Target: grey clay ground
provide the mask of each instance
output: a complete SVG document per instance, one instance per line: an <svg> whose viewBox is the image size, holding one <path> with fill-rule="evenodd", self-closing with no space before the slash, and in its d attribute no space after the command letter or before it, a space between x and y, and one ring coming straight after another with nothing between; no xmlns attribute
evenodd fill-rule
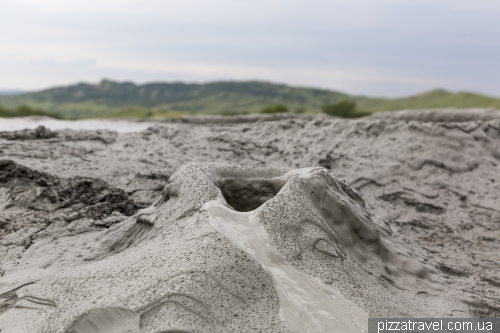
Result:
<svg viewBox="0 0 500 333"><path fill-rule="evenodd" d="M313 229L294 226L296 214L286 215L288 205L304 187L312 186L320 192L336 186L323 179L314 185L287 183L282 192L267 204L263 214L285 214L286 225L275 224L276 217L262 220L282 258L295 269L338 291L369 315L406 316L448 315L490 317L500 317L500 206L499 202L500 120L453 122L427 122L375 119L344 120L319 116L292 118L224 123L163 123L139 133L120 134L106 131L56 131L44 130L0 133L0 156L9 162L0 162L0 273L0 332L63 332L70 328L79 333L77 317L93 308L114 307L135 312L107 311L104 317L117 318L139 316L143 332L152 332L160 325L155 318L171 318L170 326L205 327L207 332L224 329L236 332L253 327L258 331L287 331L290 327L280 319L280 299L269 273L250 255L214 229L205 213L198 212L203 203L215 199L217 191L214 166L198 176L189 176L179 167L191 162L221 162L251 166L298 168L320 166L343 179L360 193L370 217L366 221L382 235L383 241L399 257L410 258L430 272L432 279L393 274L402 265L399 259L389 263L375 254L378 248L341 245L349 259L329 268L333 252L327 243L319 243L314 252L300 251L303 237L332 239L332 235L319 237ZM113 238L137 220L136 212L147 207L161 196L164 186L179 169L178 177L186 182L206 182L206 187L189 185L188 196L181 189L178 202L168 201L154 218L149 215L141 215L143 228L133 229L125 245L110 249ZM255 169L254 178L283 176L287 169ZM149 227L151 220L164 222L165 228ZM204 288L213 292L204 299L187 295L202 295ZM311 204L309 211L321 212L323 208ZM14 290L25 282L40 281ZM44 310L25 309L19 306L40 308ZM56 319L46 323L48 315ZM90 313L97 318L104 314Z"/></svg>

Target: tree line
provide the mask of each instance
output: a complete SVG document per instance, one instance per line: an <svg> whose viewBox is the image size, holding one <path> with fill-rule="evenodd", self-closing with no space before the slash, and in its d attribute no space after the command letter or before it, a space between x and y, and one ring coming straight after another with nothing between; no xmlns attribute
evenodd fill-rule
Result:
<svg viewBox="0 0 500 333"><path fill-rule="evenodd" d="M365 116L371 114L369 112L358 110L356 103L352 101L348 100L342 100L335 103L330 103L322 105L321 108L322 112L332 116L347 118L357 118ZM261 112L267 114L278 113L282 113L289 112L288 108L284 105L278 103L272 106L263 108ZM293 111L295 113L304 113L306 108L301 108Z"/></svg>

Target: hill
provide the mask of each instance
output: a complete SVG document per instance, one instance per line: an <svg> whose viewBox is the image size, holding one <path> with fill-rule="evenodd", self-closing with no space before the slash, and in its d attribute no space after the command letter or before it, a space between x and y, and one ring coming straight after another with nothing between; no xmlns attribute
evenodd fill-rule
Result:
<svg viewBox="0 0 500 333"><path fill-rule="evenodd" d="M394 99L372 98L357 98L356 100L360 109L373 112L382 111L388 111L408 109L446 108L450 107L461 108L495 108L500 109L500 99L469 92L462 92L454 93L439 89L431 91L414 96L403 98Z"/></svg>
<svg viewBox="0 0 500 333"><path fill-rule="evenodd" d="M38 92L27 93L14 96L0 96L0 105L7 108L13 108L23 104L57 113L64 117L73 118L99 117L109 113L121 114L123 109L133 106L154 109L153 113L173 112L198 113L212 114L232 111L243 112L259 112L263 107L279 103L286 104L290 110L305 108L318 110L322 104L333 102L350 97L348 95L332 91L310 88L301 88L256 81L244 82L218 82L202 84L170 83L155 83L140 85L104 80L96 85L80 83L76 85L54 88Z"/></svg>
<svg viewBox="0 0 500 333"><path fill-rule="evenodd" d="M472 107L495 107L500 109L500 99L467 92L454 93L441 90L436 90L415 96L396 99L374 98L349 95L331 90L297 87L258 81L236 82L225 81L202 84L174 83L153 83L138 85L128 82L121 83L108 80L104 80L97 84L89 84L83 83L16 95L0 96L0 106L6 109L14 109L22 105L60 115L64 118L127 117L146 117L151 116L166 117L187 114L227 114L260 112L263 108L277 104L283 104L291 111L305 110L309 112L318 112L322 105L337 102L341 100L351 100L356 102L360 110L369 112L424 108L455 107L459 108Z"/></svg>

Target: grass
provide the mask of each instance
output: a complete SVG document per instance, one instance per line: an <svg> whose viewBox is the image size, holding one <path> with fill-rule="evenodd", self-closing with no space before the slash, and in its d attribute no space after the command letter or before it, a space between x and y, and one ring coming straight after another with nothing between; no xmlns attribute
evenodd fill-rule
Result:
<svg viewBox="0 0 500 333"><path fill-rule="evenodd" d="M137 85L127 82L122 83L106 80L96 84L79 84L54 88L42 91L0 97L1 115L24 114L15 110L21 107L27 107L32 110L27 113L74 119L113 117L111 118L130 117L142 118L149 117L171 117L194 114L213 114L232 115L252 113L273 113L277 112L310 113L322 112L325 105L334 105L342 101L351 101L356 103L357 109L340 116L357 117L372 112L411 109L452 107L456 108L477 107L491 107L500 109L500 99L468 92L453 93L440 89L409 97L393 99L352 96L331 90L297 87L258 81L236 82L215 82L203 84L168 83L156 83ZM339 114L338 111L327 111Z"/></svg>
<svg viewBox="0 0 500 333"><path fill-rule="evenodd" d="M0 117L8 118L13 117L17 117L38 116L45 116L60 119L62 118L59 115L45 111L40 109L36 109L26 105L21 105L13 109L8 109L0 106Z"/></svg>
<svg viewBox="0 0 500 333"><path fill-rule="evenodd" d="M186 112L175 111L162 109L157 109L145 108L141 106L132 106L116 110L101 116L101 118L169 118L185 116L190 114Z"/></svg>

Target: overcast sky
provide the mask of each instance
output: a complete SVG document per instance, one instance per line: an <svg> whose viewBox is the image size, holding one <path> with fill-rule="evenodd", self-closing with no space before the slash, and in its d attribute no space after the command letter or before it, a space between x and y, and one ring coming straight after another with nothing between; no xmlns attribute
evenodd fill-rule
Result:
<svg viewBox="0 0 500 333"><path fill-rule="evenodd" d="M229 0L0 0L0 89L14 88L33 90L79 82L96 83L103 78L140 83L155 81L207 82L217 80L245 80L256 79L305 86L328 88L358 95L395 97L414 94L439 87L454 91L468 90L500 97L500 0Z"/></svg>

